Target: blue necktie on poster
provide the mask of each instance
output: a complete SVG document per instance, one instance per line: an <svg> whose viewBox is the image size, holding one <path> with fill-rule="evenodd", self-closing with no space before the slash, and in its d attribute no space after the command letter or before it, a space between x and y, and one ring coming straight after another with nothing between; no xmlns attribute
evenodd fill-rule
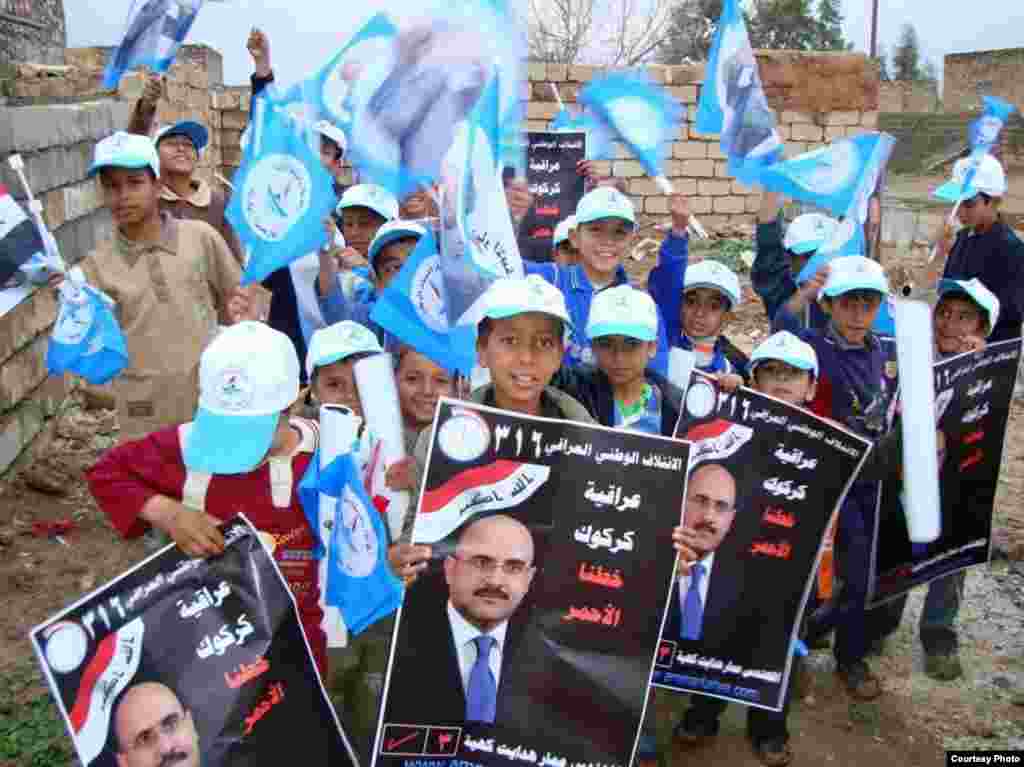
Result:
<svg viewBox="0 0 1024 767"><path fill-rule="evenodd" d="M496 715L496 705L497 685L489 661L491 652L496 640L489 635L481 634L473 640L476 647L477 655L469 675L466 694L466 721L493 723Z"/></svg>
<svg viewBox="0 0 1024 767"><path fill-rule="evenodd" d="M148 66L153 72L164 73L169 70L179 48L185 39L202 5L204 0L135 0L130 10L125 32L120 44L113 50L105 70L103 84L106 89L116 88L124 72L139 66Z"/></svg>
<svg viewBox="0 0 1024 767"><path fill-rule="evenodd" d="M760 168L777 162L782 156L783 142L777 130L775 115L768 105L738 0L725 0L710 51L706 70L707 74L698 105L696 127L699 132L720 134L720 147L729 160L729 172L743 183L753 184Z"/></svg>
<svg viewBox="0 0 1024 767"><path fill-rule="evenodd" d="M402 341L447 370L456 370L468 376L476 363L475 328L468 326L449 327L445 290L437 244L430 230L421 238L398 274L379 296L371 313L371 320Z"/></svg>
<svg viewBox="0 0 1024 767"><path fill-rule="evenodd" d="M704 565L696 564L691 568L689 585L685 595L682 613L681 638L685 640L696 641L701 638L704 608L700 593L700 587L704 572Z"/></svg>
<svg viewBox="0 0 1024 767"><path fill-rule="evenodd" d="M88 284L76 282L71 276L61 285L58 316L48 342L46 360L48 372L52 375L63 375L66 371L78 375L97 386L109 382L127 367L129 359L125 339L113 312L114 301Z"/></svg>
<svg viewBox="0 0 1024 767"><path fill-rule="evenodd" d="M319 451L313 458L300 484L299 496L307 517L312 523L319 520L319 494L336 499L338 504L329 547L332 561L328 562L325 604L339 609L349 631L355 636L399 607L404 591L401 582L393 575L387 560L388 534L383 520L366 493L351 453L340 454L321 471ZM312 529L319 530L319 523Z"/></svg>
<svg viewBox="0 0 1024 767"><path fill-rule="evenodd" d="M328 241L323 221L334 209L336 201L332 178L287 115L271 106L266 99L258 98L255 102L253 134L233 183L234 190L226 210L226 217L250 255L242 279L242 285L258 282L300 257L317 250Z"/></svg>

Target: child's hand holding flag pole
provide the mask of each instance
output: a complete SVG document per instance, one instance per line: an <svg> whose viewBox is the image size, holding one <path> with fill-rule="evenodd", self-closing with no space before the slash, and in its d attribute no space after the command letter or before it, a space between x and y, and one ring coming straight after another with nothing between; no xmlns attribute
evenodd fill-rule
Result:
<svg viewBox="0 0 1024 767"><path fill-rule="evenodd" d="M29 203L29 209L43 243L44 252L21 266L21 270L27 273L31 281L40 284L55 276L63 276L68 272L55 239L48 229L42 215L42 203L34 196L25 174L23 158L18 153L8 157L8 164L17 175L22 185Z"/></svg>

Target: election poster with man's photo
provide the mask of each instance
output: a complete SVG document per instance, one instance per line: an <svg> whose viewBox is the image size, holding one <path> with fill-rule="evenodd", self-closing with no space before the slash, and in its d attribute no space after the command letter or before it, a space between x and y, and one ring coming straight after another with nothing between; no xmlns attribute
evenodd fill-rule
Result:
<svg viewBox="0 0 1024 767"><path fill-rule="evenodd" d="M934 367L936 423L939 453L940 536L933 542L919 545L910 541L903 505L902 483L898 477L883 483L875 530L869 604L876 605L903 594L918 585L989 560L994 504L1011 401L1021 352L1020 338L988 345L985 349L937 361Z"/></svg>
<svg viewBox="0 0 1024 767"><path fill-rule="evenodd" d="M761 708L781 710L791 668L792 648L823 546L824 534L870 450L870 443L805 411L744 387L731 394L719 390L714 380L697 374L688 388L675 437L692 441L690 469L682 522L696 534L698 560L687 574L680 572L672 588L668 613L657 654L653 685L680 691L699 693Z"/></svg>
<svg viewBox="0 0 1024 767"><path fill-rule="evenodd" d="M549 261L551 255L554 231L560 221L575 213L576 207L584 192L584 179L577 171L577 164L586 158L586 132L527 132L526 137L526 179L534 201L521 226L519 240L522 257L534 261Z"/></svg>
<svg viewBox="0 0 1024 767"><path fill-rule="evenodd" d="M126 763L176 764L182 767L210 767L279 765L282 742L301 744L304 765L354 765L358 764L326 695L302 629L291 592L256 531L243 515L222 525L224 553L208 559L191 559L172 544L34 629L29 635L83 767L118 767L127 755L138 757Z"/></svg>
<svg viewBox="0 0 1024 767"><path fill-rule="evenodd" d="M397 616L373 764L404 767L416 760L456 760L459 765L566 767L591 764L625 767L631 763L647 699L647 692L676 555L671 539L684 495L689 445L671 439L522 415L444 398L438 408L412 541L431 546L431 566L410 586Z"/></svg>

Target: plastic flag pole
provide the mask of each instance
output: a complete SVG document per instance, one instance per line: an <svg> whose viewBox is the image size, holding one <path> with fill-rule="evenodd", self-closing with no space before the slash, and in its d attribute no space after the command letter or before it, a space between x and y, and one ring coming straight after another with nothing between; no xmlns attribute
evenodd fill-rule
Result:
<svg viewBox="0 0 1024 767"><path fill-rule="evenodd" d="M675 194L674 187L669 179L662 175L654 178L655 182L661 191L667 196L671 196ZM708 239L707 233L695 216L691 215L690 218L688 228L701 239Z"/></svg>
<svg viewBox="0 0 1024 767"><path fill-rule="evenodd" d="M559 106L560 111L565 109L565 105L562 99L558 90L557 86L553 82L549 84L554 96Z"/></svg>
<svg viewBox="0 0 1024 767"><path fill-rule="evenodd" d="M8 159L8 164L17 175L24 190L29 203L29 210L31 214L46 248L46 256L52 261L52 266L62 274L67 274L67 267L59 251L56 247L56 243L52 235L49 231L42 216L43 207L41 202L34 196L24 171L24 162L20 154L13 154Z"/></svg>

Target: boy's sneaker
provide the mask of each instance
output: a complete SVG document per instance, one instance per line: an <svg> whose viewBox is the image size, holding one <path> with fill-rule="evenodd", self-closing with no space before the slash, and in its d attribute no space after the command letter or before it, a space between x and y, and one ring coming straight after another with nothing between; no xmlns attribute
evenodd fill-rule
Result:
<svg viewBox="0 0 1024 767"><path fill-rule="evenodd" d="M836 672L843 681L850 695L862 701L872 700L878 697L882 692L880 681L873 673L867 663L863 659L850 664L838 666Z"/></svg>
<svg viewBox="0 0 1024 767"><path fill-rule="evenodd" d="M925 673L930 677L938 681L951 681L959 678L964 674L957 651L947 653L939 652L933 653L925 652Z"/></svg>
<svg viewBox="0 0 1024 767"><path fill-rule="evenodd" d="M705 743L715 737L718 732L717 721L713 724L694 724L688 723L685 717L674 727L672 737L673 743L682 749L689 749Z"/></svg>
<svg viewBox="0 0 1024 767"><path fill-rule="evenodd" d="M793 755L788 742L788 738L782 737L764 738L754 743L754 750L760 762L767 767L785 767L792 759Z"/></svg>

